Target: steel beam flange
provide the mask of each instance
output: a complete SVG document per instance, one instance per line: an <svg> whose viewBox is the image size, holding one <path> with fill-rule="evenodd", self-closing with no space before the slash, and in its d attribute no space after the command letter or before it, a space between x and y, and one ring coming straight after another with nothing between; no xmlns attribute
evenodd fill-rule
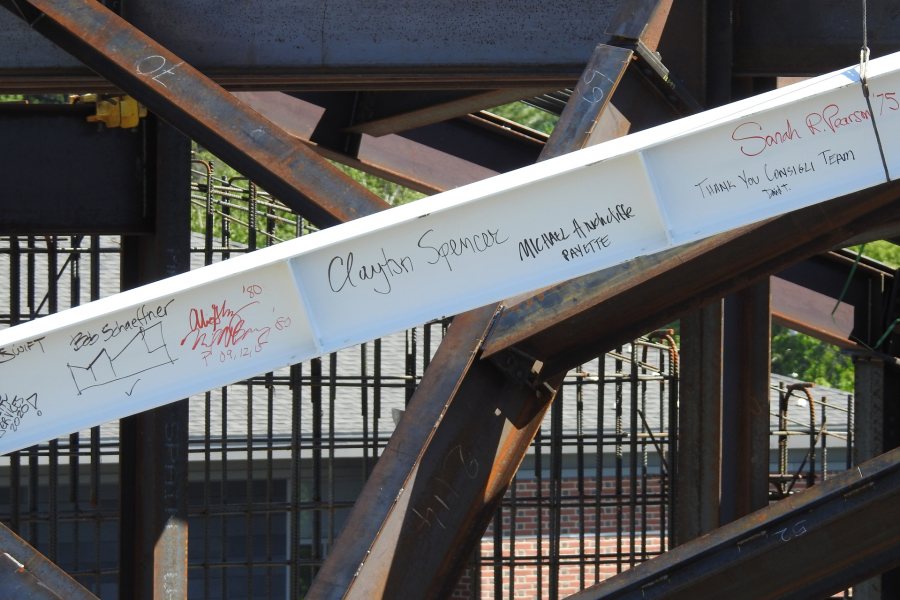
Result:
<svg viewBox="0 0 900 600"><path fill-rule="evenodd" d="M97 600L96 596L91 593L69 575L5 526L0 523L0 597L21 600L54 600L64 598L68 600Z"/></svg>
<svg viewBox="0 0 900 600"><path fill-rule="evenodd" d="M798 494L759 510L606 581L569 597L573 600L679 599L720 597L736 600L794 599L824 597L900 564L900 448L873 459Z"/></svg>

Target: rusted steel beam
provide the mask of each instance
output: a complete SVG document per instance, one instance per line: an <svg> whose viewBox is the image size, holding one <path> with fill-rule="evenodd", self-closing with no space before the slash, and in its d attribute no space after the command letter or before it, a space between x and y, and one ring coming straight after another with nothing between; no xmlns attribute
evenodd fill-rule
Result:
<svg viewBox="0 0 900 600"><path fill-rule="evenodd" d="M691 13L691 8L683 5L674 8L672 0L665 0L652 7L632 2L621 3L618 14L608 32L612 37L609 43L632 51L635 61L634 68L627 71L617 91L617 102L636 130L667 122L675 118L701 111L701 106L676 74L670 72L669 58L674 56L676 63L681 60L681 70L697 61L683 57L686 47L696 47L700 22L682 23L683 31L671 33L670 14L682 20Z"/></svg>
<svg viewBox="0 0 900 600"><path fill-rule="evenodd" d="M365 133L377 137L424 126L504 104L554 91L552 87L534 87L493 90L484 92L467 94L460 97L443 100L427 106L416 106L400 112L396 108L398 101L397 94L389 94L387 98L382 98L385 94L364 94L360 113L370 111L373 115L364 121L345 128L346 132Z"/></svg>
<svg viewBox="0 0 900 600"><path fill-rule="evenodd" d="M393 134L377 137L362 134L358 151L355 158L311 143L312 135L325 108L294 96L280 92L234 92L235 96L250 107L325 157L425 193L437 193L492 176L497 172L415 141Z"/></svg>
<svg viewBox="0 0 900 600"><path fill-rule="evenodd" d="M96 596L91 593L65 572L5 526L0 523L0 597L27 600L97 600Z"/></svg>
<svg viewBox="0 0 900 600"><path fill-rule="evenodd" d="M334 143L336 137L322 131L330 129L322 122L330 94L301 94L297 97L277 92L235 92L236 96L323 156L427 193L442 191L533 163L546 141L546 134L515 129L516 124L480 113L426 126L398 134L389 134L379 137L361 134L355 155ZM341 133L335 129L329 133Z"/></svg>
<svg viewBox="0 0 900 600"><path fill-rule="evenodd" d="M308 598L431 598L448 596L472 550L494 513L531 440L552 397L553 388L532 389L523 382L512 381L492 365L477 362L477 350L494 317L495 307L487 307L456 317L390 441L356 503L344 529L309 591Z"/></svg>
<svg viewBox="0 0 900 600"><path fill-rule="evenodd" d="M845 240L900 214L900 183L889 183L672 250L636 259L628 263L554 286L524 300L513 300L499 318L484 348L484 356L490 356L514 345L545 363L545 371L550 373L568 370L600 352L674 320L687 311L746 286L789 265L836 246Z"/></svg>
<svg viewBox="0 0 900 600"><path fill-rule="evenodd" d="M860 347L850 339L854 323L855 307L851 304L837 302L837 298L809 289L776 276L769 278L772 291L772 314L773 322L807 334L831 344L847 349Z"/></svg>
<svg viewBox="0 0 900 600"><path fill-rule="evenodd" d="M734 75L751 77L781 75L811 76L838 68L850 58L858 55L862 40L863 16L861 3L849 4L840 0L800 0L786 4L775 0L764 0L753 2L734 2ZM900 50L900 38L897 34L900 23L900 14L892 3L868 2L868 41L873 57Z"/></svg>
<svg viewBox="0 0 900 600"><path fill-rule="evenodd" d="M262 5L198 0L188 6L176 0L131 0L124 4L123 14L131 22L230 89L462 89L539 86L568 87L580 74L583 58L604 35L604 27L620 2L567 1L564 12L558 6L532 3L526 11L503 3L477 3L466 8L471 21L461 24L457 5L449 1L415 5L417 18L408 18L408 12L381 10L377 2L328 3L324 0L273 0ZM805 0L789 3L768 0L736 3L735 19L736 37L735 69L738 76L815 75L842 67L858 53L861 40L860 8L840 0ZM5 47L17 49L0 55L0 90L90 90L109 86L99 76L61 55L9 17L0 20L0 35ZM897 18L890 3L869 3L869 38L873 57L900 49ZM441 44L422 44L426 39L441 40ZM449 36L447 23L456 24Z"/></svg>
<svg viewBox="0 0 900 600"><path fill-rule="evenodd" d="M541 154L542 159L552 158L588 144L600 118L609 105L612 92L616 90L633 58L633 51L627 49L601 44L596 47L580 81L561 116L556 128L570 132L570 145L557 144L546 147Z"/></svg>
<svg viewBox="0 0 900 600"><path fill-rule="evenodd" d="M387 204L339 171L301 143L243 104L207 77L98 2L87 0L19 0L2 4L26 20L32 27L143 103L151 110L259 184L287 205L322 227L353 219L386 208Z"/></svg>
<svg viewBox="0 0 900 600"><path fill-rule="evenodd" d="M500 307L490 306L456 317L389 443L353 509L343 531L309 591L308 598L429 598L449 596L469 556L481 537L524 456L563 377L541 379L540 366L526 356L511 351L491 362L477 360L484 337L488 334ZM591 60L544 152L549 155L558 153L557 144L573 149L585 141L620 77L613 69L624 69L626 62L600 48ZM609 75L597 82L590 76L595 70ZM580 104L589 104L591 110L583 110Z"/></svg>
<svg viewBox="0 0 900 600"><path fill-rule="evenodd" d="M538 85L559 89L573 85L593 47L601 40L615 4L590 0L568 0L563 11L551 4L530 2L526 9L514 3L472 3L460 12L458 2L405 3L402 10L385 10L381 2L346 0L268 0L262 3L224 2L217 0L130 0L121 3L124 18L229 89L310 90L333 89L492 89ZM16 50L0 54L0 87L21 91L25 85L85 90L104 81L56 52L31 32L9 18L0 20L0 47Z"/></svg>
<svg viewBox="0 0 900 600"><path fill-rule="evenodd" d="M499 172L504 172L531 165L537 160L547 139L546 134L532 130L515 123L485 112L482 112L404 132L398 135Z"/></svg>
<svg viewBox="0 0 900 600"><path fill-rule="evenodd" d="M877 457L802 492L755 512L595 586L571 596L569 600L590 600L727 598L737 600L793 599L827 597L872 575L900 565L900 448Z"/></svg>
<svg viewBox="0 0 900 600"><path fill-rule="evenodd" d="M316 143L314 136L322 126L322 115L326 111L324 95L310 94L290 95L278 92L235 92L235 96L323 156L426 193L434 193L483 179L503 171L530 163L538 156L546 136L525 136L511 131L511 124L501 121L489 121L481 115L456 119L405 132L401 135L389 134L379 137L362 134L354 156L332 146Z"/></svg>
<svg viewBox="0 0 900 600"><path fill-rule="evenodd" d="M777 273L778 278L807 290L809 294L820 294L814 302L812 297L805 298L807 310L817 306L827 310L821 318L829 322L825 327L841 326L844 331L848 325L850 329L843 342L837 345L847 346L861 343L865 346L874 346L887 324L883 322L881 303L872 299L881 297L894 281L894 270L864 256L857 261L856 253L848 250L834 250L791 265ZM839 297L843 299L832 317L831 313ZM812 331L807 333L818 333L819 329L814 323L810 323ZM776 316L781 317L780 312L776 311ZM826 306L831 298L831 306Z"/></svg>
<svg viewBox="0 0 900 600"><path fill-rule="evenodd" d="M642 39L649 46L655 49L662 35L662 31L672 7L672 0L664 0L656 3L634 2L624 2L620 3L607 31L615 37L635 40Z"/></svg>

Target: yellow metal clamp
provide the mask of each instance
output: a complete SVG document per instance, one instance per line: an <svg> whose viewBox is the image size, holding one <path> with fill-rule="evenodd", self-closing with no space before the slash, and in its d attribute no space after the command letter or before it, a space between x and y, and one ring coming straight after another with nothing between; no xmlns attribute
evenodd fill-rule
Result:
<svg viewBox="0 0 900 600"><path fill-rule="evenodd" d="M100 99L96 94L86 94L78 97L77 102L95 102L96 108L95 114L87 117L88 122L101 122L111 128L133 128L137 127L139 120L147 115L147 109L130 96L117 96Z"/></svg>

